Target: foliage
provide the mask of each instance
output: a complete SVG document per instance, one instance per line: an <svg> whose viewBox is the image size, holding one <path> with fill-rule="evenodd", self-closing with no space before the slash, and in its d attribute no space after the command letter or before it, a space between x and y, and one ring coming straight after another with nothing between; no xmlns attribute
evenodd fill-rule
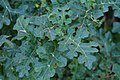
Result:
<svg viewBox="0 0 120 80"><path fill-rule="evenodd" d="M120 22L120 0L0 0L0 80L120 80Z"/></svg>

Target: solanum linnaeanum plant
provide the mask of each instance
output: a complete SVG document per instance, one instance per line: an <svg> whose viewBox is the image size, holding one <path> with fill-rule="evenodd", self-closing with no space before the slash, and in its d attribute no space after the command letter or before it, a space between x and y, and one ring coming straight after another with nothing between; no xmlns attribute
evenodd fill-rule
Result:
<svg viewBox="0 0 120 80"><path fill-rule="evenodd" d="M120 80L120 13L120 0L0 0L0 80ZM108 24L110 21L110 25Z"/></svg>

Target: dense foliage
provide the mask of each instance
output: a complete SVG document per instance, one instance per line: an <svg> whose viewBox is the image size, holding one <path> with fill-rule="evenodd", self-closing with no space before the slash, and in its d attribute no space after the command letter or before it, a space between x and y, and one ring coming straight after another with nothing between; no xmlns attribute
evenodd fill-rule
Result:
<svg viewBox="0 0 120 80"><path fill-rule="evenodd" d="M120 80L120 0L0 0L0 80Z"/></svg>

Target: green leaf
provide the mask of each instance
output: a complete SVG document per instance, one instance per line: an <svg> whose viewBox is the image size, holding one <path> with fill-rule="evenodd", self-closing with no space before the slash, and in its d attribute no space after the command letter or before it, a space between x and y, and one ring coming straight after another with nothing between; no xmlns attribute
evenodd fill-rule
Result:
<svg viewBox="0 0 120 80"><path fill-rule="evenodd" d="M78 62L78 60L77 59L73 59L73 61L71 61L71 63L67 66L70 68L72 75L73 73L72 80L80 79L84 79L85 77L84 72L85 74L86 69L83 65L79 65Z"/></svg>
<svg viewBox="0 0 120 80"><path fill-rule="evenodd" d="M3 24L8 25L6 26L10 25L10 19L4 15L0 13L0 30L3 26Z"/></svg>
<svg viewBox="0 0 120 80"><path fill-rule="evenodd" d="M35 71L36 72L40 73L42 71L42 67L43 68L46 66L42 63L38 61L40 60L36 57L32 57L31 60L33 67Z"/></svg>
<svg viewBox="0 0 120 80"><path fill-rule="evenodd" d="M99 80L103 79L114 80L118 80L120 75L119 71L120 59L120 40L119 20L117 20L120 16L119 11L120 13L120 0L0 0L0 78L3 78L3 80L58 80L56 79L63 80ZM113 21L113 24L111 28L106 30L103 29L106 24ZM112 20L113 18L114 16L114 20Z"/></svg>
<svg viewBox="0 0 120 80"><path fill-rule="evenodd" d="M17 39L20 40L26 36L28 32L27 29L29 23L29 19L23 19L26 17L22 16L18 18L16 23L13 28L13 30L17 30L18 32L17 36L13 39Z"/></svg>
<svg viewBox="0 0 120 80"><path fill-rule="evenodd" d="M76 47L77 46L71 45L67 47L71 50L65 55L69 58L72 59L73 59L73 58L78 56L78 53L76 51L75 53Z"/></svg>
<svg viewBox="0 0 120 80"><path fill-rule="evenodd" d="M55 70L54 69L49 66L51 65L47 65L47 66L43 68L43 72L39 75L38 74L38 78L35 79L37 80L50 80L50 77L53 77L55 74Z"/></svg>
<svg viewBox="0 0 120 80"><path fill-rule="evenodd" d="M43 15L41 16L32 16L28 19L30 19L30 24L32 24L37 25L41 27L46 25L48 21L48 15Z"/></svg>
<svg viewBox="0 0 120 80"><path fill-rule="evenodd" d="M116 1L111 1L111 3L115 4L113 5L112 6L112 7L114 11L114 16L120 18L120 13L119 15L120 11L119 9L120 5L120 3L119 5L120 1L118 0L114 0Z"/></svg>
<svg viewBox="0 0 120 80"><path fill-rule="evenodd" d="M115 17L119 17L120 19L120 13L119 15L120 11L120 10L115 10L114 15Z"/></svg>
<svg viewBox="0 0 120 80"><path fill-rule="evenodd" d="M103 30L104 29L100 29L98 33L97 34L98 37L96 42L99 44L100 44L100 49L101 47L100 52L102 53L106 53L105 57L106 55L106 57L110 56L110 52L111 52L115 44L112 42L111 43L112 39L112 35L111 32L107 32L106 34Z"/></svg>
<svg viewBox="0 0 120 80"><path fill-rule="evenodd" d="M52 4L58 4L57 0L51 0Z"/></svg>
<svg viewBox="0 0 120 80"><path fill-rule="evenodd" d="M38 53L42 53L46 54L46 51L44 47L42 46L38 46L38 49L35 51Z"/></svg>
<svg viewBox="0 0 120 80"><path fill-rule="evenodd" d="M93 56L92 56L89 54L87 53L93 53L98 52L97 48L94 48L98 46L98 44L94 42L85 43L81 41L83 40L81 39L84 39L88 37L89 35L89 33L86 28L82 27L84 28L80 28L80 29L76 31L76 35L74 37L72 33L71 35L71 32L68 32L68 35L70 36L66 36L63 41L62 40L59 44L59 49L58 47L59 51L65 52L66 51L67 52L66 56L71 59L73 59L73 58L78 56L78 51L80 54L81 52L83 56L87 56L87 60L91 60L89 59L94 58L93 61L93 62L97 59ZM87 63L85 65L90 67L87 68L91 69L92 62L88 65ZM60 48L63 46L63 47L61 50ZM67 30L70 31L72 30ZM88 61L84 61L86 62Z"/></svg>
<svg viewBox="0 0 120 80"><path fill-rule="evenodd" d="M70 16L71 15L71 11L69 9L71 8L67 5L66 5L62 7L56 7L58 8L55 7L52 12L49 16L49 20L52 21L53 24L58 24L59 26L63 26L65 22L65 25L67 25L71 23L71 19L66 17L66 16ZM68 11L67 12L67 10L68 10Z"/></svg>
<svg viewBox="0 0 120 80"><path fill-rule="evenodd" d="M1 35L0 38L0 46L2 46L2 44L7 43L10 47L14 47L14 45L10 40L6 39L11 36L3 35Z"/></svg>
<svg viewBox="0 0 120 80"><path fill-rule="evenodd" d="M80 0L81 2L82 3L88 2L85 0Z"/></svg>
<svg viewBox="0 0 120 80"><path fill-rule="evenodd" d="M47 35L49 39L53 41L54 39L55 41L56 35L55 30L47 30L50 32L45 31L47 32L46 37Z"/></svg>
<svg viewBox="0 0 120 80"><path fill-rule="evenodd" d="M16 64L20 63L27 58L24 54L20 53L16 53L14 58L13 59L14 63Z"/></svg>
<svg viewBox="0 0 120 80"><path fill-rule="evenodd" d="M67 49L68 51L68 46L66 45L63 46L63 44L66 44L66 42L62 41L58 43L60 44L59 45L58 50L62 52L66 51Z"/></svg>
<svg viewBox="0 0 120 80"><path fill-rule="evenodd" d="M58 55L60 56L55 58L59 67L65 67L67 64L67 59L61 55Z"/></svg>
<svg viewBox="0 0 120 80"><path fill-rule="evenodd" d="M53 26L51 28L51 24L48 19L48 15L46 14L47 15L37 16L33 16L29 18L28 18L30 22L29 21L30 24L28 29L35 37L39 37L43 39L46 38L43 36L47 36L49 39L49 40L53 41L56 37L56 33ZM33 27L33 25L34 25L34 26ZM35 26L36 26L36 27L35 28Z"/></svg>
<svg viewBox="0 0 120 80"><path fill-rule="evenodd" d="M0 3L1 4L3 8L7 9L10 13L20 14L24 14L28 7L27 5L18 6L20 7L17 9L13 9L10 5L8 1L9 0L1 0Z"/></svg>
<svg viewBox="0 0 120 80"><path fill-rule="evenodd" d="M29 74L30 66L29 67L29 62L26 63L26 61L23 65L19 65L16 67L16 71L19 72L19 76L20 78L26 76L30 75Z"/></svg>
<svg viewBox="0 0 120 80"><path fill-rule="evenodd" d="M113 64L113 66L112 70L118 77L120 80L120 65L118 64Z"/></svg>
<svg viewBox="0 0 120 80"><path fill-rule="evenodd" d="M79 28L81 29L77 30L76 34L75 39L83 39L88 37L89 35L89 33L87 29L83 27L84 28Z"/></svg>
<svg viewBox="0 0 120 80"><path fill-rule="evenodd" d="M3 24L8 25L10 25L10 20L6 17L2 15L4 14L0 14L0 20L1 18L0 25L0 30L3 26Z"/></svg>
<svg viewBox="0 0 120 80"><path fill-rule="evenodd" d="M94 18L96 19L102 17L100 16L104 16L103 12L100 10L94 10L93 13Z"/></svg>
<svg viewBox="0 0 120 80"><path fill-rule="evenodd" d="M2 35L1 37L0 35L0 45L1 47L4 42L5 44L6 38L10 37L8 36Z"/></svg>
<svg viewBox="0 0 120 80"><path fill-rule="evenodd" d="M20 31L18 30L20 30L24 32L26 32L26 27L28 26L29 20L28 19L26 20L24 16L22 16L18 18L16 24L15 24L13 29L16 30Z"/></svg>
<svg viewBox="0 0 120 80"><path fill-rule="evenodd" d="M37 48L36 52L40 58L46 58L44 57L48 58L46 57L47 53L45 47L41 46L38 46L38 50Z"/></svg>
<svg viewBox="0 0 120 80"><path fill-rule="evenodd" d="M51 76L52 77L53 77L56 71L54 70L58 67L65 67L67 64L67 59L61 54L63 53L58 52L60 51L54 50L53 51L52 53L52 49L54 49L53 45L53 43L49 42L45 42L47 43L42 46L38 46L37 50L36 51L36 52L39 57L39 59L40 59L42 60L38 63L40 64L42 65L40 66L43 68L39 71L37 75L40 76L36 79L40 80L38 79L45 80L49 80ZM42 67L43 64L45 66Z"/></svg>
<svg viewBox="0 0 120 80"><path fill-rule="evenodd" d="M80 55L78 59L78 61L80 64L84 64L85 62L85 66L89 69L93 68L92 67L93 62L97 61L96 60L96 57L92 55L88 54L84 55Z"/></svg>
<svg viewBox="0 0 120 80"><path fill-rule="evenodd" d="M119 22L115 22L113 23L113 27L112 31L113 33L120 32L120 26L119 28L120 24Z"/></svg>

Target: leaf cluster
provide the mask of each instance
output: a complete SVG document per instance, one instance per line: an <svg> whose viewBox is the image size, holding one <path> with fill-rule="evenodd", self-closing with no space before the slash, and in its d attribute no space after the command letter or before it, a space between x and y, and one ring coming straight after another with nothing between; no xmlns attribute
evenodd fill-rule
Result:
<svg viewBox="0 0 120 80"><path fill-rule="evenodd" d="M120 0L0 0L0 80L120 80Z"/></svg>

